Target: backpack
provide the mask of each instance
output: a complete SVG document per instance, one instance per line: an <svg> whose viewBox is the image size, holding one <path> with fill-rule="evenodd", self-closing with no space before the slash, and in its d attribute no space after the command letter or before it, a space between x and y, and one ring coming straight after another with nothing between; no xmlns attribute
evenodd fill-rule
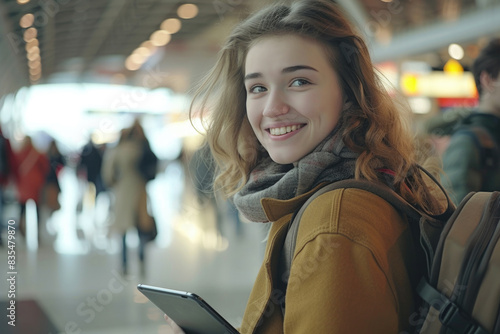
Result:
<svg viewBox="0 0 500 334"><path fill-rule="evenodd" d="M400 212L407 216L416 248L420 280L416 286L416 292L421 299L418 303L416 310L410 318L410 325L416 333L450 333L477 334L500 333L500 192L487 192L469 193L454 211L448 197L448 209L440 215L429 215L414 207L386 185L363 180L354 180L350 179L332 183L320 189L303 204L293 217L284 244L282 257L290 268L293 257L300 219L307 206L318 196L332 190L342 188L359 188L376 194L391 204ZM442 190L446 194L440 184L426 171L422 169Z"/></svg>
<svg viewBox="0 0 500 334"><path fill-rule="evenodd" d="M138 163L138 168L139 172L143 177L146 182L148 182L155 179L157 173L158 163L158 158L152 150L148 142L143 143L143 149L141 157Z"/></svg>

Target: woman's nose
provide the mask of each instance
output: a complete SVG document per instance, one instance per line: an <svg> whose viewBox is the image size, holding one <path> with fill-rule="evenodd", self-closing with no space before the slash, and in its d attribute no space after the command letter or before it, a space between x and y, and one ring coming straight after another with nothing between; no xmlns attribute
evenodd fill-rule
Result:
<svg viewBox="0 0 500 334"><path fill-rule="evenodd" d="M269 98L266 104L264 109L263 114L264 115L268 117L273 117L281 115L288 113L288 112L290 108L288 104L286 102L283 96L277 92L276 92L269 94Z"/></svg>

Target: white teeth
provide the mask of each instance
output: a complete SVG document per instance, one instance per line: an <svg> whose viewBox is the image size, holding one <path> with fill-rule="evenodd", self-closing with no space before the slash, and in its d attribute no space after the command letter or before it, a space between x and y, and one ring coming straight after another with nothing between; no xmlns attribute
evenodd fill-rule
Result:
<svg viewBox="0 0 500 334"><path fill-rule="evenodd" d="M283 135L290 132L295 131L301 127L300 125L292 125L294 126L289 126L277 128L270 128L269 130L271 135Z"/></svg>

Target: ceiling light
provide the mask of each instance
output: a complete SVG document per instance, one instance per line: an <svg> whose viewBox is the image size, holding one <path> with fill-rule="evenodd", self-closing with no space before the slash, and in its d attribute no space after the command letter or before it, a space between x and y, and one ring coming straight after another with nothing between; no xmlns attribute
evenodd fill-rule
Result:
<svg viewBox="0 0 500 334"><path fill-rule="evenodd" d="M143 64L138 64L133 60L132 56L128 56L125 62L125 66L127 70L133 71L138 70L141 66Z"/></svg>
<svg viewBox="0 0 500 334"><path fill-rule="evenodd" d="M177 13L180 18L186 19L190 19L195 17L198 13L198 8L196 5L192 4L183 4L178 8Z"/></svg>
<svg viewBox="0 0 500 334"><path fill-rule="evenodd" d="M20 4L25 4L29 2L31 0L17 0L17 3Z"/></svg>
<svg viewBox="0 0 500 334"><path fill-rule="evenodd" d="M459 45L454 43L449 45L448 50L449 55L454 59L459 60L463 59L464 55L464 49Z"/></svg>
<svg viewBox="0 0 500 334"><path fill-rule="evenodd" d="M33 25L34 21L34 15L30 13L29 13L22 16L19 22L19 25L23 28L27 28Z"/></svg>
<svg viewBox="0 0 500 334"><path fill-rule="evenodd" d="M410 97L412 98L408 98L408 102L412 111L416 114L429 114L432 109L432 103L430 98L426 97Z"/></svg>
<svg viewBox="0 0 500 334"><path fill-rule="evenodd" d="M40 51L39 47L35 45L30 46L29 47L27 43L26 46L26 50L28 54L36 53L40 53Z"/></svg>
<svg viewBox="0 0 500 334"><path fill-rule="evenodd" d="M173 34L177 32L181 29L181 22L179 19L175 18L171 18L164 21L163 21L160 28L165 31L169 33L169 34Z"/></svg>
<svg viewBox="0 0 500 334"><path fill-rule="evenodd" d="M29 54L28 53L27 58L31 61L39 60L40 58L40 54L38 53L31 53L33 54Z"/></svg>
<svg viewBox="0 0 500 334"><path fill-rule="evenodd" d="M163 46L169 43L171 39L171 35L165 31L161 30L156 30L150 37L151 43L155 46Z"/></svg>
<svg viewBox="0 0 500 334"><path fill-rule="evenodd" d="M136 53L134 53L129 56L132 62L133 62L139 65L142 65L145 61L148 58L144 56L144 55Z"/></svg>
<svg viewBox="0 0 500 334"><path fill-rule="evenodd" d="M28 63L28 67L30 68L34 68L41 67L41 64L40 59L36 59L38 60L30 61L29 59Z"/></svg>
<svg viewBox="0 0 500 334"><path fill-rule="evenodd" d="M29 51L27 49L27 54L28 56L32 54L40 54L40 50L38 46L34 46L30 48Z"/></svg>
<svg viewBox="0 0 500 334"><path fill-rule="evenodd" d="M158 46L154 46L152 42L150 40L144 41L146 42L141 43L139 49L141 48L145 48L149 50L150 52L150 56L156 51L157 47Z"/></svg>
<svg viewBox="0 0 500 334"><path fill-rule="evenodd" d="M41 72L37 74L30 74L30 79L33 81L38 81L41 77Z"/></svg>
<svg viewBox="0 0 500 334"><path fill-rule="evenodd" d="M150 52L153 52L156 48L152 43L150 40L148 40L146 41L142 43L141 43L140 47L144 47L152 51Z"/></svg>
<svg viewBox="0 0 500 334"><path fill-rule="evenodd" d="M31 40L26 43L26 50L27 50L32 47L35 46L39 46L39 42L37 38Z"/></svg>
<svg viewBox="0 0 500 334"><path fill-rule="evenodd" d="M28 42L36 38L37 36L37 29L33 27L29 28L24 32L23 38L24 37L24 42Z"/></svg>
<svg viewBox="0 0 500 334"><path fill-rule="evenodd" d="M29 71L30 75L36 75L41 74L41 67L37 67L35 68L29 68Z"/></svg>
<svg viewBox="0 0 500 334"><path fill-rule="evenodd" d="M375 37L376 37L377 41L384 45L389 45L391 42L393 37L392 35L392 31L389 29L385 27L379 27L381 28L377 29Z"/></svg>
<svg viewBox="0 0 500 334"><path fill-rule="evenodd" d="M148 48L144 46L140 46L140 47L135 49L133 52L133 54L139 54L146 58L150 56L151 54L151 50Z"/></svg>

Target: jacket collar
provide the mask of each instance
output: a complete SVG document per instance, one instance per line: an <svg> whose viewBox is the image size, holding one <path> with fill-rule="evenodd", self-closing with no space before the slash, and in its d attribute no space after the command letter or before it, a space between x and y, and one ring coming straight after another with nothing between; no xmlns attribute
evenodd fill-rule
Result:
<svg viewBox="0 0 500 334"><path fill-rule="evenodd" d="M268 221L273 222L278 220L284 216L293 212L297 211L307 200L315 192L322 187L326 185L326 183L322 183L306 193L290 199L285 200L281 200L272 198L261 198L261 204L268 220Z"/></svg>

